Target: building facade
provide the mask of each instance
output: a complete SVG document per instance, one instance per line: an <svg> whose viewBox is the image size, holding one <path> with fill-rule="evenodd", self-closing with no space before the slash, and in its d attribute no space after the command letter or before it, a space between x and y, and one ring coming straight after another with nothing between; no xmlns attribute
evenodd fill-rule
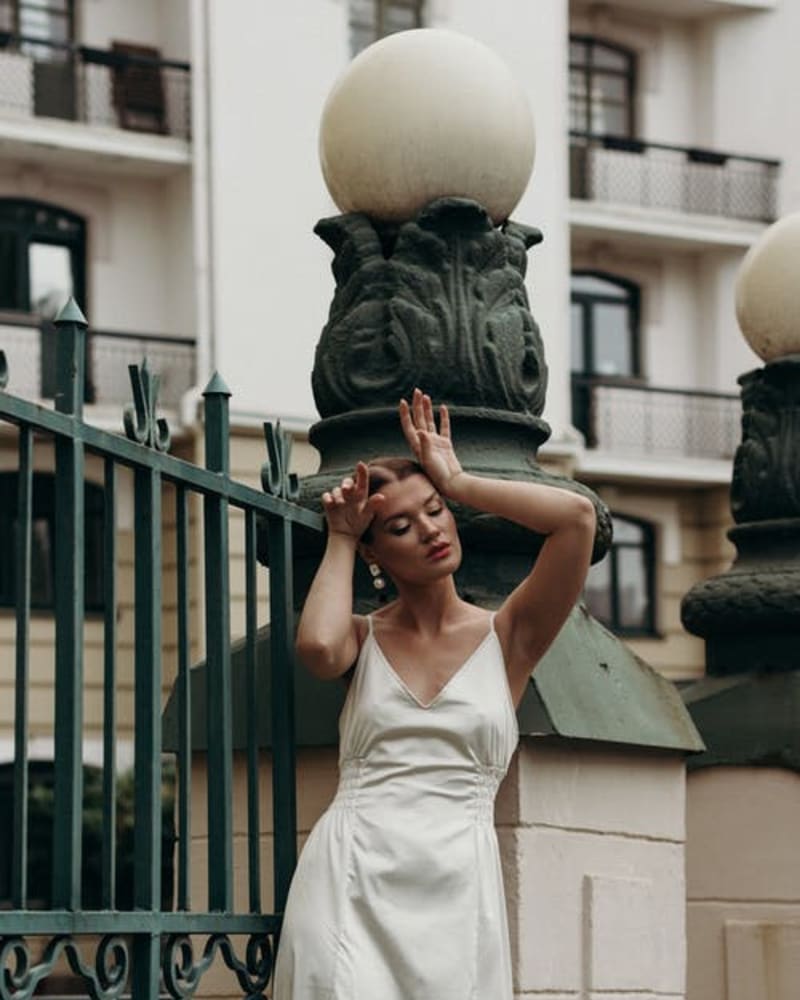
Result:
<svg viewBox="0 0 800 1000"><path fill-rule="evenodd" d="M615 515L615 542L609 557L591 572L585 598L592 612L668 678L682 682L703 674L703 645L680 628L679 600L694 582L721 569L733 553L725 538L732 456L740 436L736 377L758 363L737 332L733 303L734 276L745 251L775 217L800 206L800 130L796 110L800 8L793 0L537 0L314 0L277 7L252 0L50 0L2 0L0 17L0 341L11 371L10 391L52 405L53 330L49 321L68 294L74 294L90 321L88 418L105 427L121 427L121 409L130 399L125 366L146 358L161 375L160 403L171 424L176 452L195 462L202 459L202 389L217 369L232 389L232 475L257 484L264 451L260 422L278 418L294 433L297 470L313 471L316 456L304 440L316 414L309 381L314 349L332 294L328 249L311 234L317 220L337 212L324 186L317 156L317 131L324 100L338 74L364 45L390 31L426 25L466 33L488 44L505 59L531 100L539 148L532 180L513 217L541 228L546 240L531 255L527 281L532 310L541 327L550 374L546 416L554 432L540 459L593 486ZM51 752L53 455L44 447L36 450L35 506L32 743L43 758ZM99 719L101 629L90 613L86 622L87 671L85 760L97 760L91 719ZM4 430L0 440L0 547L12 537L16 444ZM97 554L102 468L88 465L87 566ZM0 565L0 653L14 644L13 571ZM132 645L130 560L119 564L119 643ZM12 701L0 675L0 762L11 759ZM128 743L132 725L132 664L119 686L120 738ZM131 539L132 484L122 487L117 518L120 537ZM168 683L175 621L165 600ZM232 628L241 633L243 606L233 605ZM166 553L165 593L169 592L174 554ZM193 605L198 624L204 615L199 593Z"/></svg>

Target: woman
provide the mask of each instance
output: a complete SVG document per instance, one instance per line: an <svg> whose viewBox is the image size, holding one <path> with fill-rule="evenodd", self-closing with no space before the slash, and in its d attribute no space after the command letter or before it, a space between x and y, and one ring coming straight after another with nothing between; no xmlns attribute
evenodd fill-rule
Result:
<svg viewBox="0 0 800 1000"><path fill-rule="evenodd" d="M297 655L320 678L344 678L355 664L340 722L340 782L336 797L305 844L290 892L275 972L274 1000L512 1000L512 981L501 870L493 819L494 797L518 740L515 711L534 667L559 631L582 589L596 527L593 505L579 494L542 485L481 478L464 472L452 447L448 409L441 405L438 432L430 397L415 389L411 404L400 401L400 423L417 462L395 459L359 462L354 475L322 498L328 529L327 548L302 612L297 635ZM534 568L493 614L459 599L452 576L461 561L461 546L447 499L502 517L546 536ZM378 581L389 575L398 597L371 616L353 614L352 575L357 552Z"/></svg>

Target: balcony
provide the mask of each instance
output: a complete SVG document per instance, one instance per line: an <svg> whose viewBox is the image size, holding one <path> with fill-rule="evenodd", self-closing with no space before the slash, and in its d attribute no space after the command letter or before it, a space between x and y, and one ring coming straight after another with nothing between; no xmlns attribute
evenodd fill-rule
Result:
<svg viewBox="0 0 800 1000"><path fill-rule="evenodd" d="M768 223L775 220L779 161L613 136L570 131L570 195L575 199L752 223Z"/></svg>
<svg viewBox="0 0 800 1000"><path fill-rule="evenodd" d="M176 409L182 396L195 382L195 340L190 338L94 330L89 330L87 342L87 383L86 402L104 406L122 406L133 401L127 365L140 364L145 357L150 369L160 376L159 405L166 409ZM38 400L52 398L55 391L56 347L56 328L49 322L36 316L0 315L0 347L5 353L10 375L9 388L17 396Z"/></svg>
<svg viewBox="0 0 800 1000"><path fill-rule="evenodd" d="M162 59L155 48L115 43L108 50L52 43L0 31L0 115L27 118L46 118L186 140L190 139L190 67L188 63Z"/></svg>
<svg viewBox="0 0 800 1000"><path fill-rule="evenodd" d="M588 448L626 458L731 460L740 441L741 402L738 395L710 391L686 390L647 386L640 382L623 379L572 375L573 424L584 434Z"/></svg>

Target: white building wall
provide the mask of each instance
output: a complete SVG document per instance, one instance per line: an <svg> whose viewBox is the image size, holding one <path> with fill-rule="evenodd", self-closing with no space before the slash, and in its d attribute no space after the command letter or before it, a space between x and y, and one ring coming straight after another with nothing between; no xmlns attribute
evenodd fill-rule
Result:
<svg viewBox="0 0 800 1000"><path fill-rule="evenodd" d="M798 91L797 43L800 36L800 3L783 1L767 14L757 13L719 19L708 23L705 29L709 36L708 48L713 57L713 76L711 82L711 96L713 140L717 147L782 159L783 163L779 215L800 208L800 150L797 109Z"/></svg>
<svg viewBox="0 0 800 1000"><path fill-rule="evenodd" d="M135 4L124 0L84 0L77 7L77 32L81 42L89 46L105 48L114 40L153 45L158 37L158 0L138 0ZM176 0L167 0L168 4Z"/></svg>
<svg viewBox="0 0 800 1000"><path fill-rule="evenodd" d="M212 305L210 365L219 370L233 391L232 410L275 414L308 422L316 416L309 387L314 347L326 318L334 286L329 272L330 252L311 232L318 219L336 213L323 182L317 154L317 133L324 100L348 57L347 7L336 0L320 0L312 4L282 5L278 18L272 5L256 3L233 7L214 3L205 4L208 56L209 122L212 139L209 161ZM203 52L194 52L193 63L205 59Z"/></svg>

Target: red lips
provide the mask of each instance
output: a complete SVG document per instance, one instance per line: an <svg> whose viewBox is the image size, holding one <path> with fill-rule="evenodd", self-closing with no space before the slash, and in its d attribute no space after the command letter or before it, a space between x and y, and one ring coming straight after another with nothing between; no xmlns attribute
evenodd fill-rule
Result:
<svg viewBox="0 0 800 1000"><path fill-rule="evenodd" d="M451 547L449 543L443 542L432 547L429 551L428 558L432 560L439 560L444 558L449 554Z"/></svg>

